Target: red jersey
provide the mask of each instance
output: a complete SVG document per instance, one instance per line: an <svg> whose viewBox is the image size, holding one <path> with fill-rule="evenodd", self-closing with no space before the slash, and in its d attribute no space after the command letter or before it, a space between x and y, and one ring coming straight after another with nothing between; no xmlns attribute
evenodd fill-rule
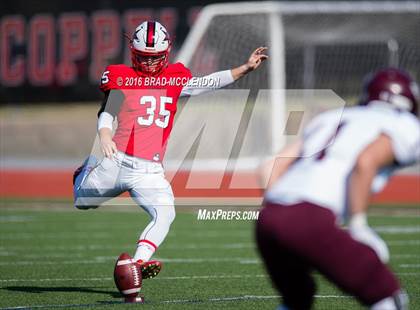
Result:
<svg viewBox="0 0 420 310"><path fill-rule="evenodd" d="M119 150L129 155L153 161L162 162L165 152L168 138L172 129L174 117L177 110L177 102L182 89L191 77L190 71L181 63L170 64L159 75L151 77L143 74L126 65L111 65L106 68L102 76L100 89L106 92L113 90L120 90L123 95L119 103L109 99L106 105L120 105L117 113L118 127L113 138Z"/></svg>

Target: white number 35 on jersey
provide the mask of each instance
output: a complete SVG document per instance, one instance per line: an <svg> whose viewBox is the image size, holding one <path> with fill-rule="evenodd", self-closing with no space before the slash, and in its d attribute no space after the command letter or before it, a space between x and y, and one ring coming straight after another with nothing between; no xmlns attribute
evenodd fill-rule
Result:
<svg viewBox="0 0 420 310"><path fill-rule="evenodd" d="M145 126L149 126L153 124L153 121L159 128L164 128L168 127L170 115L170 111L165 109L165 104L171 104L173 101L172 97L160 96L159 106L160 104L158 117L155 120L155 112L157 105L157 99L153 96L142 96L140 99L140 105L151 104L146 110L147 117L140 116L137 120L140 125Z"/></svg>

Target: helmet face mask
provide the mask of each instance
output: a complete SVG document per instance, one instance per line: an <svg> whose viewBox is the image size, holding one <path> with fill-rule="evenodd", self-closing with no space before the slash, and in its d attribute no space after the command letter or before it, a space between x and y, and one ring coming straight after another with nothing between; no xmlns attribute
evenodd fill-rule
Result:
<svg viewBox="0 0 420 310"><path fill-rule="evenodd" d="M153 75L159 74L163 69L167 66L169 58L169 54L168 52L153 54L139 52L130 46L133 66L135 69L140 71L146 74Z"/></svg>
<svg viewBox="0 0 420 310"><path fill-rule="evenodd" d="M372 101L380 101L385 102L398 109L408 111L416 115L417 115L419 102L420 101L418 87L417 83L403 70L394 68L387 68L370 75L365 79L363 92L360 104L365 105Z"/></svg>
<svg viewBox="0 0 420 310"><path fill-rule="evenodd" d="M133 67L145 74L150 75L156 75L163 71L169 63L169 54L171 47L171 42L168 34L165 28L160 23L153 21L146 21L139 25L136 29L130 42L131 60L132 58Z"/></svg>

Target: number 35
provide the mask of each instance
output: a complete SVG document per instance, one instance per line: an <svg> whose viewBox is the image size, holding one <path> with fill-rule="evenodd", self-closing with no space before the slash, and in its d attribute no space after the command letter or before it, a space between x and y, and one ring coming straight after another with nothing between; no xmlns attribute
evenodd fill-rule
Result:
<svg viewBox="0 0 420 310"><path fill-rule="evenodd" d="M154 119L155 115L155 111L157 106L157 99L153 96L142 96L140 99L140 105L151 104L146 110L147 117L140 116L137 120L139 124L145 126L149 126L153 124L153 121L159 128L165 128L168 126L170 115L170 111L165 109L165 104L170 104L173 102L171 97L160 96L159 116L163 117L163 122L160 117Z"/></svg>

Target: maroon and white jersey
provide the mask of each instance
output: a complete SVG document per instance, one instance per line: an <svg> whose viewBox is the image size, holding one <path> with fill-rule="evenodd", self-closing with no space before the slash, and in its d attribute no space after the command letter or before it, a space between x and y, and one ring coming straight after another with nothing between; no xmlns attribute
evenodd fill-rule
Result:
<svg viewBox="0 0 420 310"><path fill-rule="evenodd" d="M191 77L190 71L181 63L170 64L157 76L148 76L125 65L111 65L106 68L102 76L100 89L107 93L110 99L115 98L108 92L117 90L121 93L118 100L109 100L103 111L113 111L112 115L118 118L118 127L113 138L119 151L123 152L129 155L157 162L162 162L165 152L168 138L172 129L175 114L177 110L177 102L183 88L188 82ZM114 109L113 105L119 106Z"/></svg>
<svg viewBox="0 0 420 310"><path fill-rule="evenodd" d="M311 121L305 129L302 148L300 157L288 170L266 193L266 200L270 202L289 205L305 201L329 208L338 216L346 214L348 179L359 155L365 148L382 134L389 136L391 140L394 153L397 163L379 172L372 185L372 191L378 191L385 185L391 173L399 166L410 165L420 158L420 129L419 120L412 114L394 109L379 101L366 106L361 106L324 112Z"/></svg>

